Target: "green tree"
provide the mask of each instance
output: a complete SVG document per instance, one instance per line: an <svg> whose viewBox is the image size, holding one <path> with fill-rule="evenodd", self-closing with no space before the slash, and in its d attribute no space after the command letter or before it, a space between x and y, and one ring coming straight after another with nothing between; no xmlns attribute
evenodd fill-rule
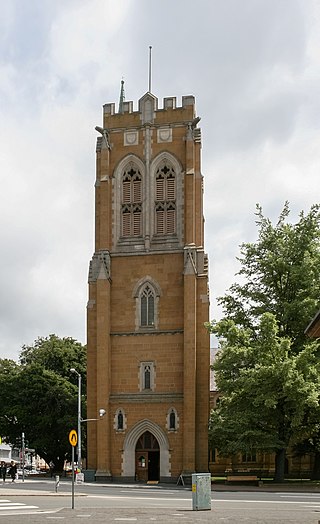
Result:
<svg viewBox="0 0 320 524"><path fill-rule="evenodd" d="M86 353L86 348L71 338L60 338L55 335L51 335L46 338L39 338L30 346L23 346L20 356L19 364L4 360L0 361L0 433L13 443L24 432L32 448L48 463L52 461L58 471L62 471L64 460L70 456L70 445L68 439L68 435L71 429L77 427L77 406L78 392L77 377L70 372L70 368L75 368L81 373L85 385ZM83 407L85 412L85 401Z"/></svg>
<svg viewBox="0 0 320 524"><path fill-rule="evenodd" d="M16 422L14 414L14 407L12 403L12 395L15 390L15 385L19 370L19 365L15 361L7 359L0 359L0 436L5 437L8 441L9 433L8 428ZM15 438L19 436L18 434L10 441L14 442Z"/></svg>
<svg viewBox="0 0 320 524"><path fill-rule="evenodd" d="M25 367L32 364L38 364L47 370L53 371L62 377L76 384L77 380L75 376L70 376L70 369L74 368L83 376L83 389L86 385L86 347L77 341L70 337L60 338L54 334L51 334L47 337L39 337L31 346L23 345L19 360L21 365Z"/></svg>
<svg viewBox="0 0 320 524"><path fill-rule="evenodd" d="M260 316L266 312L272 313L277 320L280 336L291 338L294 350L299 350L300 344L305 342L304 330L320 306L320 281L319 277L320 259L320 205L314 205L307 214L300 212L298 223L292 224L287 221L290 211L286 202L276 225L263 215L261 208L258 204L256 212L258 231L258 242L241 244L239 261L241 266L239 273L240 281L232 285L224 297L219 297L218 301L222 306L225 317L234 320L237 325L255 330Z"/></svg>
<svg viewBox="0 0 320 524"><path fill-rule="evenodd" d="M210 435L211 445L218 448L222 454L229 455L245 451L255 450L274 451L276 455L275 481L282 481L284 477L285 455L287 447L302 439L314 430L315 413L319 414L320 380L317 343L309 344L297 354L292 351L290 340L279 335L279 330L275 317L267 312L252 330L237 326L233 320L223 320L217 323L211 323L210 330L218 337L221 347L213 367L215 374L217 386L223 395L218 407L212 414L210 422Z"/></svg>

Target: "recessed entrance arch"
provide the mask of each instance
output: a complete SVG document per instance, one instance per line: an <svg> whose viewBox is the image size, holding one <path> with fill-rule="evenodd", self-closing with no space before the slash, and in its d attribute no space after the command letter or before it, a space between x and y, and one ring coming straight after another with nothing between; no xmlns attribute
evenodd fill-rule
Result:
<svg viewBox="0 0 320 524"><path fill-rule="evenodd" d="M147 478L144 480L159 480L165 477L170 478L170 464L169 443L166 435L160 426L149 420L142 420L135 425L129 432L126 437L124 443L122 477L131 477L134 481L136 472L136 461L141 457L149 461L151 471L147 474L153 476L157 475L158 479L151 479ZM146 445L145 434L147 433L151 434L151 438L150 443L154 437L152 446L158 445L158 449L150 447L149 449L139 450L139 447ZM138 451L148 452L139 454Z"/></svg>

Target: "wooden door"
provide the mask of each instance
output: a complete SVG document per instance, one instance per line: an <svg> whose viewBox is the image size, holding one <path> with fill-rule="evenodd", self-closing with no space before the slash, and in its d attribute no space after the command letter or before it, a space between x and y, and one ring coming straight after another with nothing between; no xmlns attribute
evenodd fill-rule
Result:
<svg viewBox="0 0 320 524"><path fill-rule="evenodd" d="M136 451L136 480L138 481L142 481L147 482L148 480L148 452L144 450L140 451Z"/></svg>

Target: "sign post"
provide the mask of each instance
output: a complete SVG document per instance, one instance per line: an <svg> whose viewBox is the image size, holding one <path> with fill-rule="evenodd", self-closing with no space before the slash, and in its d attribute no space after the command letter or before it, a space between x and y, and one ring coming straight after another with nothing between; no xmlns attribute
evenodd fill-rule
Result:
<svg viewBox="0 0 320 524"><path fill-rule="evenodd" d="M22 444L22 448L21 452L22 456L22 480L24 483L25 477L25 434L26 433L22 432L22 438L21 440Z"/></svg>
<svg viewBox="0 0 320 524"><path fill-rule="evenodd" d="M72 465L72 509L74 509L74 449L77 444L77 440L78 440L77 436L77 432L75 430L71 430L69 434L69 441L72 447L72 459L71 457Z"/></svg>

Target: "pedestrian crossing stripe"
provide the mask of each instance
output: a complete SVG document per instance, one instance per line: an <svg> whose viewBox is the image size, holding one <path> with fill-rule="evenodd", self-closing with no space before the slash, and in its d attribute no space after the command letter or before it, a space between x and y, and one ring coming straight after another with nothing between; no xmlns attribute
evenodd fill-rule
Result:
<svg viewBox="0 0 320 524"><path fill-rule="evenodd" d="M10 500L6 499L0 499L0 515L2 511L7 511L22 510L39 509L39 507L34 505L28 505L23 503L17 502L11 502Z"/></svg>

